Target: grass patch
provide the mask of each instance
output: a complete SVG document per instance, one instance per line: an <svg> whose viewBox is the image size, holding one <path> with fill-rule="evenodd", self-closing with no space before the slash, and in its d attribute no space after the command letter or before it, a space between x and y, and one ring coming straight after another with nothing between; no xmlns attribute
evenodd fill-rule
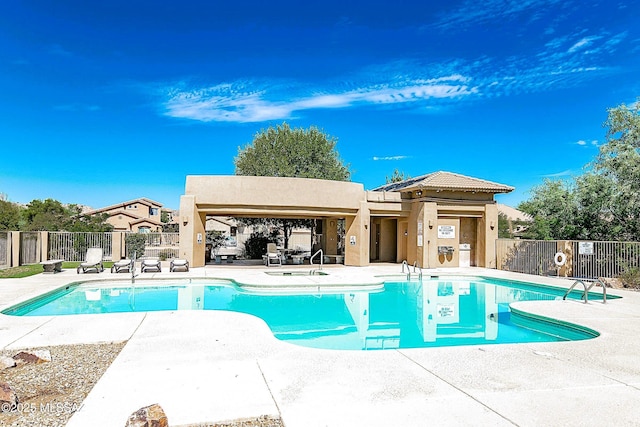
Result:
<svg viewBox="0 0 640 427"><path fill-rule="evenodd" d="M44 272L43 271L43 267L38 264L34 264L30 265L26 265L0 270L0 278L21 278L30 276Z"/></svg>
<svg viewBox="0 0 640 427"><path fill-rule="evenodd" d="M43 266L39 264L29 264L31 265L26 265L4 269L0 270L0 279L5 278L22 278L27 277L38 274L43 273ZM62 265L62 269L77 269L81 262L68 262L64 261ZM103 263L105 270L110 269L114 262L109 261Z"/></svg>

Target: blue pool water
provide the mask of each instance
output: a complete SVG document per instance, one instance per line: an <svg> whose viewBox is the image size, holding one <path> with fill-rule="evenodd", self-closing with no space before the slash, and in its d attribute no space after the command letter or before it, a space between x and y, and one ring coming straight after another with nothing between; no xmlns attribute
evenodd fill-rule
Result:
<svg viewBox="0 0 640 427"><path fill-rule="evenodd" d="M576 340L596 337L597 333L588 329L509 312L509 303L522 300L560 299L565 291L560 289L492 279L448 277L431 279L419 282L388 282L378 289L344 292L283 294L246 292L229 282L217 280L189 280L163 285L156 281L152 287L140 281L133 287L129 284L107 287L89 283L70 286L3 311L3 315L32 316L172 310L226 310L250 314L263 319L278 339L315 348L370 350L392 348L408 348L458 345ZM577 291L572 297L579 298Z"/></svg>

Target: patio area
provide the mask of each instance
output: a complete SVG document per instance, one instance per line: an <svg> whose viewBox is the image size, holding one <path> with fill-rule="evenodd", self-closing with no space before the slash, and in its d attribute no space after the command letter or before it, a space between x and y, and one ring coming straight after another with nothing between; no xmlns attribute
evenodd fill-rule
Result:
<svg viewBox="0 0 640 427"><path fill-rule="evenodd" d="M515 303L519 309L592 328L602 334L596 339L567 342L484 345L374 351L340 351L305 348L277 340L262 319L239 313L215 311L183 311L40 317L17 317L0 315L0 348L14 349L72 344L127 341L125 347L85 400L83 406L70 420L67 426L124 426L128 416L138 408L159 402L173 426L270 415L281 417L286 426L383 426L468 425L569 426L636 425L640 417L640 338L640 292L609 290L622 298L606 302L544 301ZM264 275L265 266L228 265L193 268L187 273L153 273L145 273L141 278L192 277L228 278L249 286L278 286L290 279L289 286L333 286L378 283L379 276L400 273L398 264L378 264L367 267L324 266L329 275L288 278ZM0 281L0 309L75 281L121 279L128 275L108 273L77 275L73 269L56 274ZM476 268L424 270L424 275L454 273L517 279L569 287L571 281Z"/></svg>

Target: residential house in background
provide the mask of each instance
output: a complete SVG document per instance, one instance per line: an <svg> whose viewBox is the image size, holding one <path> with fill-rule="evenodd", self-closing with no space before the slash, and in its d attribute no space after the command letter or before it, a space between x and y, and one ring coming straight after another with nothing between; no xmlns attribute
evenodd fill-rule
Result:
<svg viewBox="0 0 640 427"><path fill-rule="evenodd" d="M140 198L89 211L85 213L90 215L107 213L109 216L106 222L114 226L114 231L149 232L161 232L163 224L161 220L162 204L146 198Z"/></svg>

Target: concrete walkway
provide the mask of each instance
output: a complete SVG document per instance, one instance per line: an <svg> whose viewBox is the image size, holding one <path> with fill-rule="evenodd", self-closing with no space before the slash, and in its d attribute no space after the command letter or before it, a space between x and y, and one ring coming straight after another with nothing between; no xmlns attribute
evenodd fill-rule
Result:
<svg viewBox="0 0 640 427"><path fill-rule="evenodd" d="M130 413L143 406L158 402L165 410L172 426L266 415L280 415L287 427L326 426L386 426L465 425L569 426L640 425L640 292L610 291L625 298L606 302L549 301L516 303L519 309L587 326L602 333L598 338L577 342L486 345L379 351L339 351L304 348L276 340L262 319L238 313L209 311L187 311L46 317L17 317L0 315L0 347L13 348L129 340L125 347L86 399L83 408L73 416L67 426L123 426ZM265 276L264 270L223 266L194 269L188 273L147 274L143 277L207 277L232 278L244 284L329 286L380 283L379 275L398 274L399 265L378 265L370 267L326 267L330 275L302 278ZM107 272L96 275L77 275L70 270L54 275L39 275L24 279L0 281L0 308L78 280L103 280L115 277ZM488 275L568 286L571 282L482 269L450 270L446 272Z"/></svg>

